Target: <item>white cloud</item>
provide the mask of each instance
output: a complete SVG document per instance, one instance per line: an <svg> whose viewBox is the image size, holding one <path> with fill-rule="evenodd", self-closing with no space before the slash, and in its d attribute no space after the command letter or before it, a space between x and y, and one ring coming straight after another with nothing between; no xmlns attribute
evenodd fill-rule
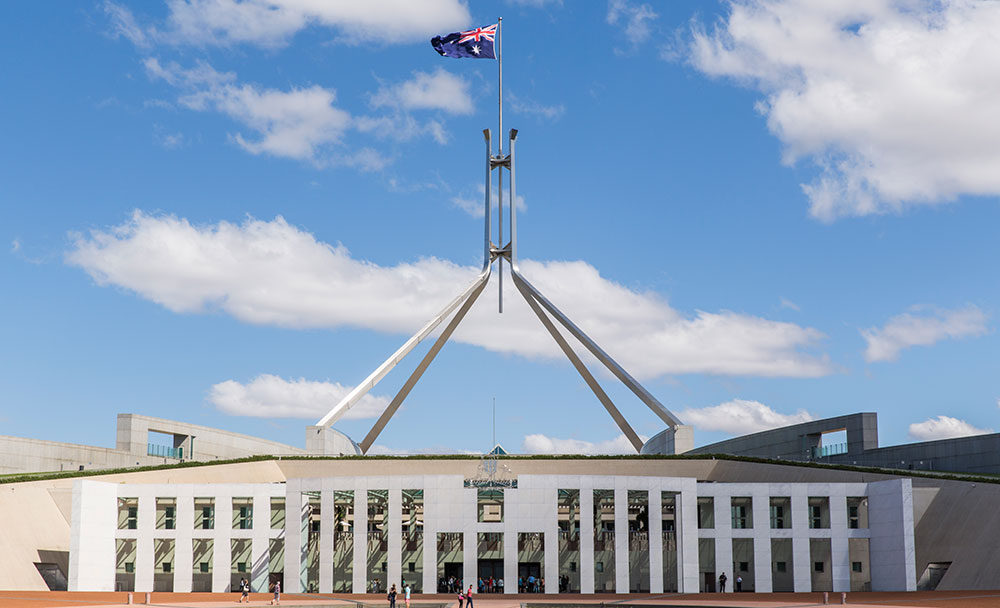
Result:
<svg viewBox="0 0 1000 608"><path fill-rule="evenodd" d="M622 24L626 36L633 46L648 40L652 34L651 21L659 17L649 4L634 4L624 0L609 0L606 18L607 23L611 25Z"/></svg>
<svg viewBox="0 0 1000 608"><path fill-rule="evenodd" d="M767 97L757 107L767 118L769 130L785 144L784 160L790 164L807 157L823 170L818 178L802 187L810 199L810 214L826 222L841 217L901 211L910 206L943 203L963 194L992 195L1000 194L1000 146L1000 107L995 102L1000 89L1000 3L975 0L935 2L880 0L813 2L806 0L740 0L729 3L730 14L710 31L695 29L691 55L695 67L712 76L729 76L762 91Z"/></svg>
<svg viewBox="0 0 1000 608"><path fill-rule="evenodd" d="M103 8L111 23L112 29L111 35L116 38L124 37L138 47L144 48L149 46L150 41L145 31L136 21L132 13L127 8L109 1L105 1Z"/></svg>
<svg viewBox="0 0 1000 608"><path fill-rule="evenodd" d="M565 113L565 107L563 104L553 105L544 105L531 100L520 98L512 92L508 92L507 99L510 108L513 112L532 116L550 121L556 120Z"/></svg>
<svg viewBox="0 0 1000 608"><path fill-rule="evenodd" d="M150 78L161 80L181 90L177 104L194 111L215 111L226 115L251 130L253 135L238 133L229 136L232 141L248 152L306 161L318 167L345 166L365 170L378 170L388 165L390 160L370 146L349 145L345 140L350 132L364 133L379 139L389 138L404 142L427 134L440 144L446 144L448 137L443 125L437 120L418 121L400 107L392 116L355 116L336 106L336 90L315 85L283 91L238 83L234 72L217 72L212 66L200 61L192 68L185 69L173 62L163 65L155 58L147 58L143 63ZM414 108L427 101L406 97ZM445 84L428 84L431 89L445 91ZM431 75L434 83L448 79Z"/></svg>
<svg viewBox="0 0 1000 608"><path fill-rule="evenodd" d="M947 416L941 415L936 418L931 418L923 422L909 425L909 434L912 439L924 441L994 433L993 429L980 429L962 420Z"/></svg>
<svg viewBox="0 0 1000 608"><path fill-rule="evenodd" d="M985 334L988 330L986 314L976 306L970 305L963 308L952 310L933 309L922 315L906 313L892 317L884 327L862 330L861 334L868 344L864 355L867 362L895 361L902 350L915 346L927 346L943 340L979 336Z"/></svg>
<svg viewBox="0 0 1000 608"><path fill-rule="evenodd" d="M315 85L307 88L294 88L289 91L259 88L253 85L235 83L235 74L218 72L203 62L193 69L184 70L175 64L163 66L153 57L143 62L151 77L162 79L171 84L185 89L186 93L179 98L179 103L189 109L202 111L212 109L227 115L255 132L257 137L250 139L239 132L231 137L242 148L254 154L267 153L276 156L317 162L326 157L329 147L340 142L351 121L349 113L333 105L336 98L336 91Z"/></svg>
<svg viewBox="0 0 1000 608"><path fill-rule="evenodd" d="M153 41L197 46L247 44L273 48L286 45L295 34L310 26L335 28L340 34L340 40L351 43L375 41L382 45L403 44L428 39L433 35L456 30L468 25L471 19L467 5L459 0L367 0L360 2L353 0L168 0L168 15L164 27L139 27L129 9L108 1L105 6L116 34L125 36L137 44Z"/></svg>
<svg viewBox="0 0 1000 608"><path fill-rule="evenodd" d="M565 438L561 439L547 436L543 434L531 434L524 437L522 444L523 452L529 454L580 454L587 455L610 454L635 454L636 450L623 434L613 439L597 442L591 442L577 439ZM649 437L639 436L645 442Z"/></svg>
<svg viewBox="0 0 1000 608"><path fill-rule="evenodd" d="M440 110L453 114L471 114L475 109L469 90L469 83L464 79L438 66L432 73L415 71L412 79L390 86L384 86L372 96L371 102L374 107L392 107L407 110Z"/></svg>
<svg viewBox="0 0 1000 608"><path fill-rule="evenodd" d="M800 311L800 307L794 302L784 297L780 297L779 301L780 303L780 307L784 309L789 309L797 312Z"/></svg>
<svg viewBox="0 0 1000 608"><path fill-rule="evenodd" d="M479 270L430 257L386 267L354 258L345 247L318 242L314 236L285 222L282 218L196 226L174 216L152 216L136 211L130 220L116 227L76 236L66 261L85 270L98 284L122 287L179 314L221 310L244 322L299 328L357 327L410 335L474 279ZM601 277L595 268L584 262L539 262L525 259L521 266L531 281L632 373L641 377L686 373L811 377L831 373L826 358L809 352L824 335L814 329L732 312L681 314L655 293L635 291ZM561 358L560 351L513 289L508 289L504 315L495 313L497 282L493 279L479 302L453 339L497 351L530 357Z"/></svg>
<svg viewBox="0 0 1000 608"><path fill-rule="evenodd" d="M289 380L270 374L261 374L246 385L231 379L214 385L209 390L208 400L220 410L231 415L267 418L296 418L317 419L322 417L354 388L337 383L309 381L302 378ZM344 419L357 419L378 417L391 401L385 397L368 394L344 415Z"/></svg>
<svg viewBox="0 0 1000 608"><path fill-rule="evenodd" d="M485 185L481 183L477 185L478 194L474 196L467 192L463 192L451 198L451 201L454 206L474 217L481 218L485 216ZM515 194L515 203L518 213L523 213L527 211L527 207L524 198L521 194ZM497 188L494 188L492 205L494 216L496 213L496 208L499 198ZM509 198L509 193L505 189L504 196L505 205ZM506 213L507 208L506 205L504 208Z"/></svg>
<svg viewBox="0 0 1000 608"><path fill-rule="evenodd" d="M706 431L719 431L734 435L743 435L815 420L815 416L804 410L799 410L793 414L783 414L758 401L735 399L718 405L701 408L690 408L677 412L677 416L685 423Z"/></svg>

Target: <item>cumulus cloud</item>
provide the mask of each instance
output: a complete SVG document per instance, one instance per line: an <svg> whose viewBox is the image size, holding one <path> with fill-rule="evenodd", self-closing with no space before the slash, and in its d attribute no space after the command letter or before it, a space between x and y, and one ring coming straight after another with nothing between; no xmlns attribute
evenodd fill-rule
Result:
<svg viewBox="0 0 1000 608"><path fill-rule="evenodd" d="M545 105L535 101L523 98L514 94L513 92L508 92L507 99L510 108L513 112L551 121L558 119L565 113L565 107L563 104L551 105Z"/></svg>
<svg viewBox="0 0 1000 608"><path fill-rule="evenodd" d="M980 429L962 420L947 416L941 415L922 422L909 425L909 436L914 439L924 441L994 433L993 429Z"/></svg>
<svg viewBox="0 0 1000 608"><path fill-rule="evenodd" d="M344 141L349 132L371 134L378 138L411 139L427 134L440 143L445 144L448 137L442 124L437 120L419 121L403 110L388 116L354 116L336 105L336 90L316 85L280 90L239 82L233 72L219 72L203 61L186 70L174 62L163 64L156 58L147 58L143 63L150 78L163 81L181 90L177 103L192 111L215 111L228 116L251 131L252 135L237 133L230 135L232 141L251 154L265 154L309 162L316 166L347 166L365 170L377 170L386 166L390 160L369 146L350 146ZM428 101L420 99L420 91L444 91L455 78L443 71L429 76L429 83L418 74L415 80L385 91L395 91L398 109L429 109ZM461 106L461 94L453 90L453 106ZM390 92L382 94L388 100Z"/></svg>
<svg viewBox="0 0 1000 608"><path fill-rule="evenodd" d="M245 384L231 379L214 385L209 389L208 400L221 411L233 415L266 418L294 418L317 419L322 417L354 388L331 382L308 381L303 378L289 380L270 374L262 374ZM368 394L344 415L344 419L361 419L378 417L391 401L385 397Z"/></svg>
<svg viewBox="0 0 1000 608"><path fill-rule="evenodd" d="M540 434L531 434L524 437L522 444L523 452L529 454L575 454L592 455L615 454L636 454L635 449L626 437L622 434L613 439L597 442L591 442L577 439L565 438L555 438ZM649 437L640 436L644 443Z"/></svg>
<svg viewBox="0 0 1000 608"><path fill-rule="evenodd" d="M136 211L127 223L77 236L66 256L67 263L83 268L98 284L121 287L177 313L225 312L244 322L296 328L354 327L409 335L422 325L476 277L478 269L431 257L387 267L354 258L344 246L326 244L279 217L269 222L250 218L239 224L195 225L174 216L153 216ZM827 358L810 352L823 335L815 329L727 311L681 314L655 293L635 291L607 279L586 262L543 262L524 260L521 265L527 276L557 305L635 375L645 377L682 373L809 377L831 373ZM497 351L530 357L559 358L562 354L523 301L508 295L504 315L497 315L492 305L474 306L453 339ZM482 300L496 301L497 280L491 280Z"/></svg>
<svg viewBox="0 0 1000 608"><path fill-rule="evenodd" d="M408 0L328 0L321 2L308 0L167 0L168 12L164 25L140 26L128 8L109 1L104 5L115 32L142 46L152 41L174 44L188 44L198 46L247 44L271 48L285 46L296 33L310 26L334 28L340 35L339 40L349 43L358 43L375 40L380 44L402 44L424 40L443 31L453 31L468 25L471 19L467 5L459 0L423 0L419 3Z"/></svg>
<svg viewBox="0 0 1000 608"><path fill-rule="evenodd" d="M976 306L971 305L955 310L931 309L922 314L906 313L892 317L884 327L862 330L861 334L868 344L864 354L866 361L871 362L896 360L902 350L915 346L927 346L943 340L979 336L985 334L988 330L986 314ZM918 307L916 313L922 312Z"/></svg>
<svg viewBox="0 0 1000 608"><path fill-rule="evenodd" d="M384 86L372 96L371 102L374 107L394 107L409 110L419 109L424 110L440 110L453 114L472 114L474 106L469 90L469 83L464 79L439 67L432 72L414 71L412 79L394 85Z"/></svg>
<svg viewBox="0 0 1000 608"><path fill-rule="evenodd" d="M655 20L658 16L649 4L632 3L625 0L609 0L606 18L607 23L611 25L621 25L627 38L634 45L647 41L652 34L651 22Z"/></svg>
<svg viewBox="0 0 1000 608"><path fill-rule="evenodd" d="M785 145L784 160L789 164L808 157L822 170L819 177L802 187L810 200L810 215L828 222L840 217L903 211L906 207L951 201L961 194L992 195L1000 194L1000 146L1000 107L995 102L1000 89L1000 3L978 0L936 2L885 0L814 2L807 0L736 0L729 3L729 15L709 30L696 26L690 51L691 62L707 75L732 77L765 93L757 108L766 116L769 129Z"/></svg>
<svg viewBox="0 0 1000 608"><path fill-rule="evenodd" d="M676 413L685 423L707 431L719 431L735 435L753 433L814 420L815 416L801 409L792 414L783 414L758 401L735 399L718 405L701 408L688 408Z"/></svg>

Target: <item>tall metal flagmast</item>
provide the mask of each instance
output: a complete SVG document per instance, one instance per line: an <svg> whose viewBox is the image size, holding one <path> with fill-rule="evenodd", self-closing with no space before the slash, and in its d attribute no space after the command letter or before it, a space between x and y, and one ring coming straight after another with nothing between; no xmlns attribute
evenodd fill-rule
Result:
<svg viewBox="0 0 1000 608"><path fill-rule="evenodd" d="M502 287L502 266L505 258L510 265L512 280L516 289L610 415L637 452L642 448L642 441L553 322L557 322L663 421L673 433L668 434L666 451L680 453L694 447L690 426L686 426L564 314L521 274L517 257L516 206L514 152L518 129L511 129L508 135L508 153L504 155L502 104L502 60L500 30L503 18L498 18L495 47L498 64L498 125L500 134L497 155L492 154L492 133L488 128L483 131L486 147L484 258L483 266L477 279L351 391L316 424L315 432L320 433L335 423L448 317L455 313L423 358L359 445L361 452L366 453L460 323L484 289L490 277L493 262L497 260L499 280L499 313L503 312ZM510 185L507 201L510 225L510 240L504 245L503 233L503 170L508 170ZM497 244L492 243L492 174L497 169ZM495 401L494 397L493 423L495 443Z"/></svg>
<svg viewBox="0 0 1000 608"><path fill-rule="evenodd" d="M502 137L503 131L502 92L502 39L501 35L502 23L502 17L498 17L496 41L496 52L498 64L498 135L498 158L503 159L503 141ZM503 176L501 171L498 175L498 246L503 247ZM503 314L503 258L500 257L498 263L498 312Z"/></svg>

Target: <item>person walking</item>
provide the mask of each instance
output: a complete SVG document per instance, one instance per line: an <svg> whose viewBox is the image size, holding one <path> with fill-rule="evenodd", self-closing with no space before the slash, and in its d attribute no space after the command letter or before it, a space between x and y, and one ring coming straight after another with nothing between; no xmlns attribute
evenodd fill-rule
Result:
<svg viewBox="0 0 1000 608"><path fill-rule="evenodd" d="M272 587L274 595L270 605L280 605L280 598L281 584L280 580L276 581Z"/></svg>
<svg viewBox="0 0 1000 608"><path fill-rule="evenodd" d="M240 588L241 596L239 602L242 603L249 603L249 599L248 597L250 584L246 578L241 578L240 584Z"/></svg>
<svg viewBox="0 0 1000 608"><path fill-rule="evenodd" d="M460 589L457 596L458 604L458 608L463 608L464 597L463 593Z"/></svg>
<svg viewBox="0 0 1000 608"><path fill-rule="evenodd" d="M473 608L473 597L472 599L473 591L473 585L469 584L468 591L466 595L466 608Z"/></svg>
<svg viewBox="0 0 1000 608"><path fill-rule="evenodd" d="M395 608L396 602L397 593L395 584L393 584L390 589L388 593L387 598L389 602L389 608Z"/></svg>
<svg viewBox="0 0 1000 608"><path fill-rule="evenodd" d="M719 575L719 592L724 594L727 578L725 572Z"/></svg>
<svg viewBox="0 0 1000 608"><path fill-rule="evenodd" d="M410 602L411 588L409 584L406 584L404 588L404 596L405 604L406 608L410 608Z"/></svg>
<svg viewBox="0 0 1000 608"><path fill-rule="evenodd" d="M738 574L735 580L735 592L741 592L742 590L742 584L743 580L741 576L741 575Z"/></svg>

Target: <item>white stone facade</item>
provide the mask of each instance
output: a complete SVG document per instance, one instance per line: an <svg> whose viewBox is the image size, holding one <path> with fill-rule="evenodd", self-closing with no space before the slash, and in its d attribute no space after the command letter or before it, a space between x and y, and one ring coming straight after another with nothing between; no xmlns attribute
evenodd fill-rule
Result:
<svg viewBox="0 0 1000 608"><path fill-rule="evenodd" d="M69 585L71 591L115 591L117 542L135 540L134 591L154 591L154 544L160 539L174 540L172 589L179 592L192 590L192 543L200 538L214 540L211 591L229 591L233 574L230 550L234 539L250 540L253 567L246 571L255 591L267 590L271 539L283 539L283 589L292 593L306 590L306 540L310 523L307 502L310 495L320 503L318 592L332 593L334 577L334 491L353 490L353 527L367 532L368 490L388 491L386 577L389 582L403 581L401 514L403 490L423 489L423 529L422 589L431 593L437 588L439 573L437 533L461 533L465 548L477 547L477 533L502 533L505 593L517 592L519 533L541 533L543 540L544 593L558 593L560 584L558 491L564 489L579 490L579 588L582 593L595 592L594 490L614 491L614 589L622 594L635 587L630 582L630 543L629 528L628 491L648 492L648 584L650 593L664 593L663 534L660 501L665 492L675 497L676 591L694 594L705 589L706 580L728 572L730 592L737 575L733 567L747 562L733 558L733 546L752 546L752 562L744 581L744 590L772 591L772 573L779 567L772 558L772 541L791 542L791 576L795 591L813 591L819 576L830 578L830 591L850 591L853 569L863 562L872 590L915 590L912 488L908 479L866 483L698 483L692 478L642 476L518 475L516 488L504 488L502 521L479 521L476 488L467 488L461 475L405 475L292 478L285 484L117 484L80 480L74 484ZM353 592L368 591L369 534L353 534ZM253 497L253 520L251 529L232 529L233 497ZM214 499L214 529L195 528L195 497ZM791 527L772 528L771 497L789 498ZM177 499L173 529L157 528L156 499ZM868 526L851 527L847 498L864 500ZM136 529L122 528L118 503L137 499ZM284 498L285 528L271 529L270 498ZM699 528L698 498L714 501L714 526ZM866 539L871 557L852 563L849 546L853 539ZM752 505L747 516L753 526L741 527L732 508L734 498ZM699 540L715 548L712 570L699 565ZM477 550L465 550L462 563L464 573L477 573ZM813 545L829 553L821 559L810 553Z"/></svg>

